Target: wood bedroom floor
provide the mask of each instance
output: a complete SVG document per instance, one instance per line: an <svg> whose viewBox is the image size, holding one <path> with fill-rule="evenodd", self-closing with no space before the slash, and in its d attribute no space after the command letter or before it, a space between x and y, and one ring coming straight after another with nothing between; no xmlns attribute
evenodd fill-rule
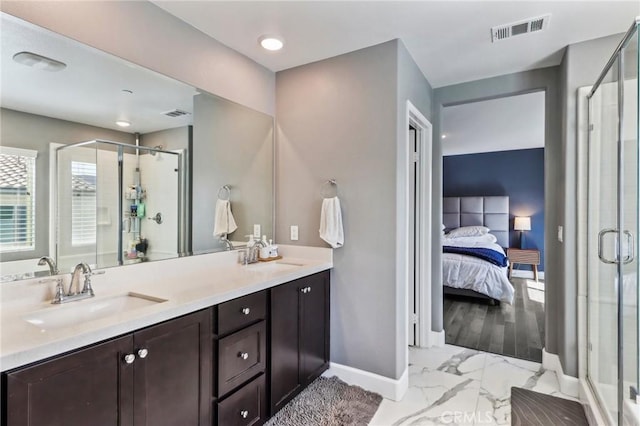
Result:
<svg viewBox="0 0 640 426"><path fill-rule="evenodd" d="M515 292L514 304L510 305L503 303L498 306L491 306L485 301L465 297L445 295L444 304L444 317L445 343L538 362L542 362L542 350L544 339L544 281L537 282L522 278L513 278L510 280L514 286Z"/></svg>

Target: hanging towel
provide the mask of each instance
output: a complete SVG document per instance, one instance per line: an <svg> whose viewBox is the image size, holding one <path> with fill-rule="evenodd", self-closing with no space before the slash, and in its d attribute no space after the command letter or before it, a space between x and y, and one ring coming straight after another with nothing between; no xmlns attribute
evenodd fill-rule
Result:
<svg viewBox="0 0 640 426"><path fill-rule="evenodd" d="M216 202L214 223L214 227L213 236L218 237L231 233L237 229L237 226L231 211L230 204L229 200L224 200L218 199Z"/></svg>
<svg viewBox="0 0 640 426"><path fill-rule="evenodd" d="M319 233L321 238L334 248L342 247L344 243L344 236L340 204L339 198L337 196L332 198L325 198L322 202L320 228Z"/></svg>

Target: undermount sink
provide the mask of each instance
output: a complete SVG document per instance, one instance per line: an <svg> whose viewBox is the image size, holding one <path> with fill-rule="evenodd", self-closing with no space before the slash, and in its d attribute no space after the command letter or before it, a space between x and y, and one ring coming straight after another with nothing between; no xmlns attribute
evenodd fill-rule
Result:
<svg viewBox="0 0 640 426"><path fill-rule="evenodd" d="M247 269L255 271L264 272L274 272L285 271L303 266L303 264L297 263L278 261L269 261L265 262L260 262L245 266Z"/></svg>
<svg viewBox="0 0 640 426"><path fill-rule="evenodd" d="M111 316L135 310L167 301L168 300L142 294L130 292L125 294L92 299L87 299L60 305L55 305L35 311L23 316L23 320L43 330L49 330L67 327L82 324L86 322Z"/></svg>

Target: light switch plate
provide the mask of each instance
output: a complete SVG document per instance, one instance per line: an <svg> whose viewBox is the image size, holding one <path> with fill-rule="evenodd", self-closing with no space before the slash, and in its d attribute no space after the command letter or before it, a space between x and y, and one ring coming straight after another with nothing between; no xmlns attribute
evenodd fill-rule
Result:
<svg viewBox="0 0 640 426"><path fill-rule="evenodd" d="M297 241L298 239L298 226L296 225L292 225L290 228L290 239L293 241Z"/></svg>
<svg viewBox="0 0 640 426"><path fill-rule="evenodd" d="M563 227L561 224L559 227L558 225L557 237L558 241L562 243L563 241Z"/></svg>
<svg viewBox="0 0 640 426"><path fill-rule="evenodd" d="M259 224L254 224L253 227L253 234L254 238L256 238L260 239L261 237L261 225Z"/></svg>

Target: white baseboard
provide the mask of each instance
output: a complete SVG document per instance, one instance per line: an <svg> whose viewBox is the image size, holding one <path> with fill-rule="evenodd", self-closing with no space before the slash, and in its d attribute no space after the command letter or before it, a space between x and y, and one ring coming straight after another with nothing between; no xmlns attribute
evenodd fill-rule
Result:
<svg viewBox="0 0 640 426"><path fill-rule="evenodd" d="M430 330L429 341L430 346L440 347L444 347L445 343L445 331L443 330L439 332L431 331Z"/></svg>
<svg viewBox="0 0 640 426"><path fill-rule="evenodd" d="M559 383L561 392L567 395L577 398L579 397L580 382L578 378L570 376L564 374L560 360L558 355L549 353L543 348L542 355L542 367L555 372Z"/></svg>
<svg viewBox="0 0 640 426"><path fill-rule="evenodd" d="M514 277L521 278L534 279L534 275L533 271L524 270L520 270L514 269L511 275ZM539 271L538 273L539 279L545 280L544 279L544 271Z"/></svg>
<svg viewBox="0 0 640 426"><path fill-rule="evenodd" d="M322 375L326 377L336 376L345 382L351 385L356 385L370 391L375 392L388 399L395 401L401 401L408 388L408 367L399 379L393 379L373 373L331 362L329 369Z"/></svg>

